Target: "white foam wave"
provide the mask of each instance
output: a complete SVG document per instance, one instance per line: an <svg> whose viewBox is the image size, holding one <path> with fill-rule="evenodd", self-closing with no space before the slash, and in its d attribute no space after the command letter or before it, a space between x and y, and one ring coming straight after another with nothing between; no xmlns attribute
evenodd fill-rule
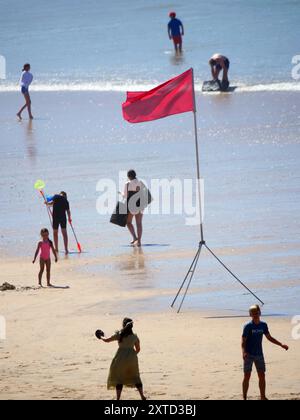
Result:
<svg viewBox="0 0 300 420"><path fill-rule="evenodd" d="M296 91L300 91L300 82L283 82L279 83L264 84L250 85L244 85L238 86L236 90L240 92L265 92L263 91L270 92L285 92Z"/></svg>
<svg viewBox="0 0 300 420"><path fill-rule="evenodd" d="M141 83L125 82L125 84L109 82L83 82L61 83L57 83L55 82L47 84L43 83L37 83L31 86L31 91L36 92L116 92L139 91L146 91L151 89L159 84L159 81L149 83ZM295 92L300 91L300 82L283 82L279 83L249 85L237 84L234 88L234 92ZM0 92L17 92L21 89L16 85L3 82L0 82ZM195 89L197 92L201 92L202 88L202 82L196 82Z"/></svg>

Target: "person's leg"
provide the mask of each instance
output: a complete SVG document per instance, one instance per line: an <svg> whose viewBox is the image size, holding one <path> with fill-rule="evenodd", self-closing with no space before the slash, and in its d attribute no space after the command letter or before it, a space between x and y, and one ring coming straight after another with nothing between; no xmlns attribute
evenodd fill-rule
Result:
<svg viewBox="0 0 300 420"><path fill-rule="evenodd" d="M67 229L65 228L63 228L61 229L64 242L65 251L66 255L69 253L68 248L68 236Z"/></svg>
<svg viewBox="0 0 300 420"><path fill-rule="evenodd" d="M51 277L51 261L49 258L49 260L45 262L46 266L47 278L47 286L50 287L51 285L51 281L50 283Z"/></svg>
<svg viewBox="0 0 300 420"><path fill-rule="evenodd" d="M215 80L219 80L219 77L221 70L220 68L216 67L215 74Z"/></svg>
<svg viewBox="0 0 300 420"><path fill-rule="evenodd" d="M182 39L179 43L179 48L178 46L179 50L180 55L182 52Z"/></svg>
<svg viewBox="0 0 300 420"><path fill-rule="evenodd" d="M58 247L58 229L54 228L56 229L53 229L54 243L56 252L58 253L59 252Z"/></svg>
<svg viewBox="0 0 300 420"><path fill-rule="evenodd" d="M267 400L266 395L266 387L265 372L258 372L259 384L260 393L261 397L261 400Z"/></svg>
<svg viewBox="0 0 300 420"><path fill-rule="evenodd" d="M33 118L31 110L31 99L29 93L28 93L24 95L25 97L27 107L29 116L29 117L32 121Z"/></svg>
<svg viewBox="0 0 300 420"><path fill-rule="evenodd" d="M226 68L223 70L223 74L222 81L224 82L228 82L228 70Z"/></svg>
<svg viewBox="0 0 300 420"><path fill-rule="evenodd" d="M261 398L261 400L267 400L266 395L266 382L265 378L266 366L265 361L263 356L257 356L255 359L255 364L259 380L259 386Z"/></svg>
<svg viewBox="0 0 300 420"><path fill-rule="evenodd" d="M146 398L143 392L143 385L141 384L136 384L136 387L140 395L142 400L146 400Z"/></svg>
<svg viewBox="0 0 300 420"><path fill-rule="evenodd" d="M18 118L21 119L22 119L22 115L21 117L22 112L26 109L27 105L25 104L20 110L17 114Z"/></svg>
<svg viewBox="0 0 300 420"><path fill-rule="evenodd" d="M175 39L176 38L173 38L173 42L175 51L176 54L178 52L177 43Z"/></svg>
<svg viewBox="0 0 300 420"><path fill-rule="evenodd" d="M243 388L243 399L246 400L247 400L247 398L249 387L250 380L251 376L251 372L246 372L244 373Z"/></svg>
<svg viewBox="0 0 300 420"><path fill-rule="evenodd" d="M223 69L223 73L222 82L226 84L227 85L229 83L228 78L228 73L230 65L229 60L226 59L224 65L225 63L225 68Z"/></svg>
<svg viewBox="0 0 300 420"><path fill-rule="evenodd" d="M42 277L44 272L45 264L44 260L40 259L40 269L38 277L40 287L41 285L42 287Z"/></svg>
<svg viewBox="0 0 300 420"><path fill-rule="evenodd" d="M134 216L130 213L129 212L127 219L127 227L133 238L133 243L137 241L137 238L134 227L132 223L133 219Z"/></svg>
<svg viewBox="0 0 300 420"><path fill-rule="evenodd" d="M18 118L21 119L22 119L22 115L21 117L23 111L27 108L27 105L26 96L23 94L25 101L25 105L22 107L21 108L17 114Z"/></svg>
<svg viewBox="0 0 300 420"><path fill-rule="evenodd" d="M118 400L122 399L121 398L122 391L123 389L123 385L119 384L121 385L117 385L116 388L117 401Z"/></svg>
<svg viewBox="0 0 300 420"><path fill-rule="evenodd" d="M137 233L137 245L140 246L141 246L142 240L143 228L142 221L143 217L143 213L140 213L136 215Z"/></svg>

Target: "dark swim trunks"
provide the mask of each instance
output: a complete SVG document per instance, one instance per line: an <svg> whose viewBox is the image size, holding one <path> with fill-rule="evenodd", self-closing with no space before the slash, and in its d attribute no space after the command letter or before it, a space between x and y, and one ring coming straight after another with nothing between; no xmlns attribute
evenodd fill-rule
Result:
<svg viewBox="0 0 300 420"><path fill-rule="evenodd" d="M67 225L67 219L66 217L62 218L53 217L53 228L54 230L58 230L60 225L61 229L66 229Z"/></svg>
<svg viewBox="0 0 300 420"><path fill-rule="evenodd" d="M228 58L224 58L224 63L227 70L229 69L230 65L230 60L229 62ZM216 65L217 70L222 70L222 66L219 64Z"/></svg>
<svg viewBox="0 0 300 420"><path fill-rule="evenodd" d="M64 197L60 195L55 195L53 198L53 229L56 230L61 226L62 229L66 229L67 223L66 213L70 208L68 200Z"/></svg>
<svg viewBox="0 0 300 420"><path fill-rule="evenodd" d="M252 371L253 364L254 364L258 373L265 373L266 371L266 366L264 358L265 357L260 355L256 356L248 355L248 356L244 361L244 373L251 373Z"/></svg>
<svg viewBox="0 0 300 420"><path fill-rule="evenodd" d="M22 86L21 89L22 94L28 94L29 92L28 88L24 86Z"/></svg>

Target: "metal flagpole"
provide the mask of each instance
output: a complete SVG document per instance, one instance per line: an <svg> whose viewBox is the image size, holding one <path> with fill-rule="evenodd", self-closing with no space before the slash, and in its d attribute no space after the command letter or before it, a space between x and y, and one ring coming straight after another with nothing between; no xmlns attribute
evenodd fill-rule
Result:
<svg viewBox="0 0 300 420"><path fill-rule="evenodd" d="M193 113L194 117L194 131L195 139L196 157L197 171L198 193L199 206L200 222L200 230L201 242L202 246L205 242L204 239L203 224L202 203L201 186L201 182L200 161L199 145L198 136L197 118L196 114L197 110L196 103L196 99L194 85L195 85L194 80L194 70L193 73L193 91L194 109Z"/></svg>
<svg viewBox="0 0 300 420"><path fill-rule="evenodd" d="M195 137L196 159L197 172L198 194L199 207L200 223L200 240L197 252L187 274L186 275L171 305L173 308L187 281L187 285L177 312L180 312L185 299L195 274L196 269L198 264L203 246L208 250L211 254L231 275L233 277L264 306L264 302L255 295L234 273L226 266L206 244L204 239L203 218L202 205L201 182L200 161L199 144L198 135L197 118L196 111L197 113L196 102L194 74L194 72L192 68L193 76L193 89L194 109L193 113L194 117L194 133Z"/></svg>

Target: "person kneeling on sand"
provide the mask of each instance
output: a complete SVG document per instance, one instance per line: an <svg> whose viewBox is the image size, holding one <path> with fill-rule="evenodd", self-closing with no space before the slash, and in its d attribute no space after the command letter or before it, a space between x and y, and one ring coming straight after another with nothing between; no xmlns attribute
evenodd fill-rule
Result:
<svg viewBox="0 0 300 420"><path fill-rule="evenodd" d="M242 337L242 348L244 364L243 397L246 401L247 397L253 364L255 364L259 379L259 385L261 397L262 400L267 400L266 395L266 383L265 376L266 368L262 345L263 338L264 334L268 340L272 343L283 348L285 351L290 348L286 345L281 343L271 336L269 332L268 325L260 320L261 312L259 305L250 306L249 313L252 321L245 325Z"/></svg>

